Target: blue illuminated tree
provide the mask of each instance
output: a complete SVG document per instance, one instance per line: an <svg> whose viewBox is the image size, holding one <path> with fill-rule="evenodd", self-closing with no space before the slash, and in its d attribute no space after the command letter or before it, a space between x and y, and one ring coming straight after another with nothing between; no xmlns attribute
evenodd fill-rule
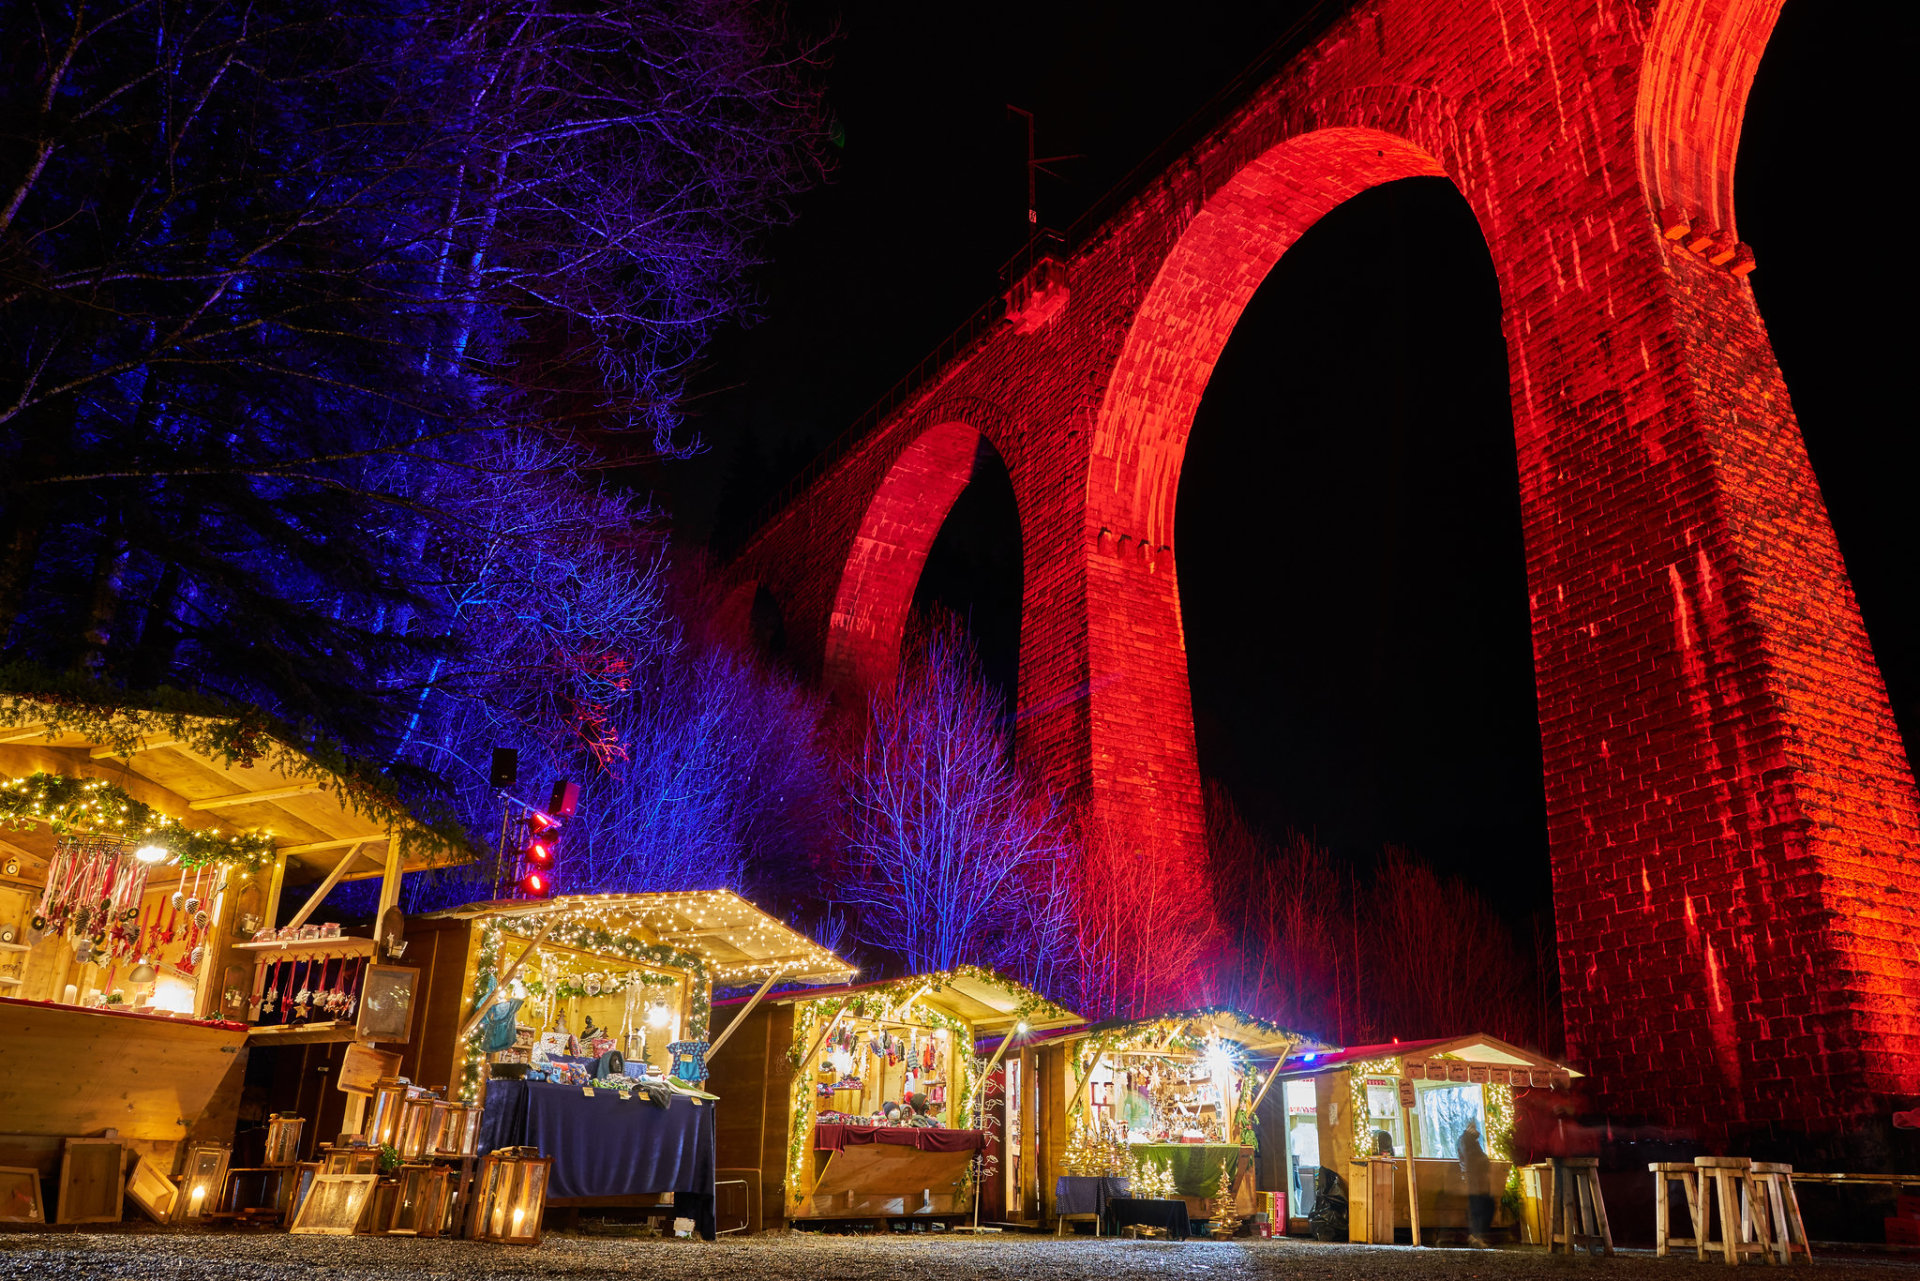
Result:
<svg viewBox="0 0 1920 1281"><path fill-rule="evenodd" d="M1057 810L1016 767L996 704L960 631L950 624L930 627L910 654L893 686L872 696L863 733L845 764L844 861L838 892L857 939L894 959L910 973L943 969L964 963L988 965L1050 991L1068 966L1074 921L1073 848Z"/></svg>

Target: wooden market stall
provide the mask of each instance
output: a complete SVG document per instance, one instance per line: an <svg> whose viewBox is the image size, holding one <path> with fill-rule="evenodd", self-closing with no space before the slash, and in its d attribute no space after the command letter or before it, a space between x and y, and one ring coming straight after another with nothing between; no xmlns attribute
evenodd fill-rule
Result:
<svg viewBox="0 0 1920 1281"><path fill-rule="evenodd" d="M1239 1219L1255 1211L1255 1117L1276 1069L1289 1053L1314 1044L1303 1036L1231 1009L1211 1008L1074 1029L1024 1052L1015 1068L1037 1075L1040 1085L1025 1109L1033 1114L1027 1129L1037 1133L1039 1159L1021 1185L1008 1191L1007 1214L1012 1221L1053 1222L1060 1213L1089 1213L1103 1202L1086 1194L1096 1184L1136 1199L1176 1199L1185 1203L1190 1219Z"/></svg>
<svg viewBox="0 0 1920 1281"><path fill-rule="evenodd" d="M722 1004L714 1012L727 1046L713 1058L710 1086L722 1096L719 1164L758 1185L766 1222L924 1217L959 1219L974 1212L969 1173L989 1134L980 1081L1004 1053L1033 1033L1079 1023L1078 1016L985 969L967 967L935 974ZM909 1116L916 1102L926 1109L917 1122Z"/></svg>
<svg viewBox="0 0 1920 1281"><path fill-rule="evenodd" d="M704 1200L693 1216L711 1234L715 1095L705 1090L709 1041L713 986L756 986L760 996L777 983L841 982L854 972L847 963L729 890L564 896L548 900L481 902L409 919L409 958L420 967L419 1023L398 1068L414 1085L443 1089L449 1098L483 1106L479 1148L536 1147L553 1162L547 1204L560 1207ZM488 1049L489 1021L500 1049Z"/></svg>
<svg viewBox="0 0 1920 1281"><path fill-rule="evenodd" d="M1288 1231L1306 1234L1322 1168L1337 1171L1347 1190L1350 1241L1390 1243L1396 1230L1413 1236L1468 1227L1468 1190L1459 1157L1460 1135L1471 1122L1490 1161L1492 1195L1499 1201L1505 1188L1518 1187L1511 1160L1516 1090L1567 1088L1579 1073L1564 1065L1482 1034L1330 1050L1302 1049L1287 1059L1280 1071L1280 1083L1261 1115L1264 1132L1285 1146ZM1494 1228L1516 1226L1510 1197L1495 1210Z"/></svg>
<svg viewBox="0 0 1920 1281"><path fill-rule="evenodd" d="M283 892L302 885L381 875L384 905L391 905L404 870L465 858L464 847L415 823L374 781L350 776L238 718L56 704L15 696L0 711L0 1102L0 1166L58 1167L68 1139L112 1130L127 1152L163 1175L173 1174L186 1143L231 1144L251 1046L323 1036L353 1040L352 1009L337 997L324 1026L257 1028L265 956L372 954L372 939L272 939ZM348 972L344 961L334 962L335 984Z"/></svg>

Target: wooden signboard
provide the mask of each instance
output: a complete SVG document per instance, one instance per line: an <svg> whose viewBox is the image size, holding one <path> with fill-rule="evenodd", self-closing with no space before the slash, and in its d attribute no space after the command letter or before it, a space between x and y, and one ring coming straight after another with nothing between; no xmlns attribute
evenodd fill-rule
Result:
<svg viewBox="0 0 1920 1281"><path fill-rule="evenodd" d="M0 1223L21 1223L44 1224L45 1216L41 1193L39 1170L31 1168L0 1167Z"/></svg>
<svg viewBox="0 0 1920 1281"><path fill-rule="evenodd" d="M402 1057L399 1053L383 1051L359 1044L351 1044L345 1048L341 1067L336 1077L336 1087L347 1093L369 1096L373 1095L375 1082L381 1077L398 1075Z"/></svg>
<svg viewBox="0 0 1920 1281"><path fill-rule="evenodd" d="M124 1161L125 1148L118 1138L71 1138L66 1141L62 1159L56 1207L56 1222L60 1224L119 1222L122 1216L122 1204L125 1192Z"/></svg>

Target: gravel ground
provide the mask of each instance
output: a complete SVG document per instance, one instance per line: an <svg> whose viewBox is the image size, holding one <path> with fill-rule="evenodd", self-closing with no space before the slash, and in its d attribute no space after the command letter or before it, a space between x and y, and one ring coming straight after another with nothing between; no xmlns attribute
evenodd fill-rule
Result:
<svg viewBox="0 0 1920 1281"><path fill-rule="evenodd" d="M1129 1281L1133 1278L1313 1278L1318 1281L1417 1279L1426 1281L1603 1275L1611 1281L1709 1274L1689 1257L1656 1260L1649 1251L1624 1251L1612 1261L1548 1256L1537 1249L1466 1250L1324 1245L1298 1241L1168 1243L1034 1237L824 1237L807 1234L700 1242L550 1235L539 1248L498 1246L455 1240L146 1232L0 1234L0 1278L111 1278L228 1281L299 1277L306 1281L421 1281L425 1278L617 1278L647 1281L890 1281L894 1278ZM1822 1276L1878 1281L1920 1276L1920 1262L1872 1257L1822 1258L1816 1263Z"/></svg>

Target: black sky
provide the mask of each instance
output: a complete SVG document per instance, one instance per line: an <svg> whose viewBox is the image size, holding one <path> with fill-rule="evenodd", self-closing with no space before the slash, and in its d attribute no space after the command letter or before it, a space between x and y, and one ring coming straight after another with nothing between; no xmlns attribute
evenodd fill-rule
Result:
<svg viewBox="0 0 1920 1281"><path fill-rule="evenodd" d="M1356 861L1396 841L1473 880L1516 916L1546 907L1548 880L1510 413L1493 270L1465 202L1442 180L1378 188L1335 211L1286 255L1243 318L1201 405L1183 475L1177 531L1201 762L1263 826L1300 826ZM1288 26L1305 5L1196 3L1183 4L802 4L802 24L839 28L828 85L846 140L834 178L771 245L764 323L721 344L696 412L714 448L670 477L677 526L726 552L767 496L999 286L995 271L1024 238L1023 135L1004 104L1036 111L1042 153L1085 153L1040 190L1043 222L1064 226ZM1915 521L1915 416L1897 389L1912 364L1895 156L1912 15L1865 43L1846 7L1791 0L1763 62L1750 104L1736 180L1740 230L1761 263L1753 278L1909 745L1920 740L1920 522ZM1010 680L1017 645L1018 529L1004 475L986 458L931 555L920 595L970 617L991 672Z"/></svg>

